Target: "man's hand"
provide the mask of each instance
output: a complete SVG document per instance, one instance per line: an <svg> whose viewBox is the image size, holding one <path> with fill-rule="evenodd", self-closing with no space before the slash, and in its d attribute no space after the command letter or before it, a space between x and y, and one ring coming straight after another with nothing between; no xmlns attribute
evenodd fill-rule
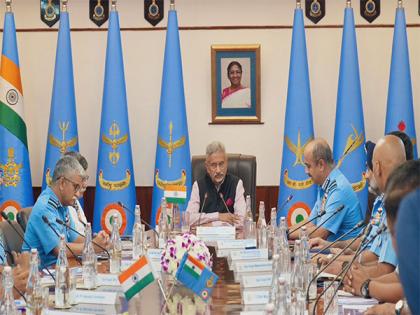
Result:
<svg viewBox="0 0 420 315"><path fill-rule="evenodd" d="M27 268L25 269L18 265L12 269L14 284L14 285L20 292L25 293L26 289L27 282L29 274L29 269ZM15 298L20 298L20 297L19 293L15 290L14 289L14 294Z"/></svg>
<svg viewBox="0 0 420 315"><path fill-rule="evenodd" d="M14 260L15 265L19 265L24 269L28 269L29 271L30 261L30 253L28 252L16 253L14 250L12 253Z"/></svg>
<svg viewBox="0 0 420 315"><path fill-rule="evenodd" d="M364 314L367 315L395 315L395 304L389 303L382 303L384 304L379 304L372 307L368 308Z"/></svg>
<svg viewBox="0 0 420 315"><path fill-rule="evenodd" d="M239 224L240 222L240 217L237 215L229 213L219 213L219 221L226 222L232 225L236 224L235 223Z"/></svg>
<svg viewBox="0 0 420 315"><path fill-rule="evenodd" d="M353 294L353 295L357 295L359 296L361 295L360 288L361 290L361 285L369 278L362 268L359 264L354 264L351 268L349 272L346 276L344 282L344 290Z"/></svg>
<svg viewBox="0 0 420 315"><path fill-rule="evenodd" d="M309 244L310 248L320 249L329 245L331 242L325 240L319 237L316 237L309 240Z"/></svg>
<svg viewBox="0 0 420 315"><path fill-rule="evenodd" d="M93 240L94 242L107 249L111 248L110 247L109 236L105 231L101 230L98 234ZM100 252L104 250L98 247L93 244L95 246L95 250L96 252Z"/></svg>

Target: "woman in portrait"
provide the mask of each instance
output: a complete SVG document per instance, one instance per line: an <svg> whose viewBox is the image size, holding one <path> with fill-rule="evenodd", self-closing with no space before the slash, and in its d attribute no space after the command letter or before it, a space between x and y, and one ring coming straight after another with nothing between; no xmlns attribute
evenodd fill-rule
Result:
<svg viewBox="0 0 420 315"><path fill-rule="evenodd" d="M222 108L251 108L251 99L250 88L246 87L241 84L242 74L242 66L238 61L233 61L228 64L227 70L227 75L231 85L223 89L222 94Z"/></svg>

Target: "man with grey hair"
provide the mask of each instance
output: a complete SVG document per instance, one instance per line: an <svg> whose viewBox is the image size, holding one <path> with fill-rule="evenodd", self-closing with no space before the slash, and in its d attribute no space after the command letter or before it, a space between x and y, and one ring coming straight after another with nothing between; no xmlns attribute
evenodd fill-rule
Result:
<svg viewBox="0 0 420 315"><path fill-rule="evenodd" d="M85 173L81 165L75 158L68 156L63 156L57 163L54 170L51 185L44 190L37 200L31 212L25 233L25 242L22 248L23 251L28 251L32 248L37 248L41 261L41 266L49 266L56 263L57 257L59 250L59 238L54 232L43 220L43 216L47 217L50 223L58 233L64 235L69 246L76 255L81 254L84 246L84 239L69 229L57 223L55 219L59 219L74 228L74 223L70 218L68 208L74 201L74 197L82 188ZM108 235L102 230L94 240L95 242L104 247L108 247Z"/></svg>
<svg viewBox="0 0 420 315"><path fill-rule="evenodd" d="M189 222L191 226L196 226L205 225L209 226L232 225L242 229L246 210L246 206L244 196L244 189L242 180L231 174L227 173L228 164L227 157L224 145L220 142L214 141L207 146L206 151L206 159L205 163L206 171L206 175L196 181L193 185L190 200L186 211L190 214Z"/></svg>
<svg viewBox="0 0 420 315"><path fill-rule="evenodd" d="M309 220L315 217L324 210L327 212L324 215L310 223L306 225L309 233L314 232L311 236L333 241L352 229L364 218L358 198L349 182L337 167L335 167L331 149L326 140L318 138L313 140L306 145L304 152L304 157L305 171L312 180L314 184L319 185L317 200L308 219L305 220L290 228L294 229L298 226L305 224ZM356 229L352 232L342 239L344 240L356 237L361 229ZM290 238L295 239L299 238L299 230L289 235ZM340 212L335 213L340 206L345 206Z"/></svg>

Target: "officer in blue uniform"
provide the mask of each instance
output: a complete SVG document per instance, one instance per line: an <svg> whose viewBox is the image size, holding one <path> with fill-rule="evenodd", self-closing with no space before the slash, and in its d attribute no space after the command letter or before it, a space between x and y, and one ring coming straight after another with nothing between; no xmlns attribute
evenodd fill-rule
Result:
<svg viewBox="0 0 420 315"><path fill-rule="evenodd" d="M326 212L323 216L306 225L309 233L314 230L317 226L322 226L317 230L310 237L320 237L329 241L333 241L341 236L353 228L364 218L358 198L349 182L339 170L335 168L331 150L327 142L323 139L316 139L308 143L304 151L304 155L305 171L319 187L317 200L310 214L309 220L315 218L324 208ZM356 229L347 235L343 240L356 237L361 229ZM295 239L299 237L296 231L289 236ZM340 206L345 206L340 212L334 214ZM300 225L308 221L304 220Z"/></svg>
<svg viewBox="0 0 420 315"><path fill-rule="evenodd" d="M54 230L60 235L64 235L69 246L76 255L81 254L83 249L84 239L66 227L56 222L57 218L74 228L74 223L70 218L69 212L67 207L73 204L75 194L82 188L82 184L85 174L83 169L77 160L72 157L66 156L58 161L54 169L51 186L46 188L41 194L33 207L27 226L25 233L25 240L29 244L30 248L24 243L22 247L23 251L28 251L32 248L37 248L41 261L42 266L49 266L56 263L59 247L59 239ZM109 236L102 230L94 240L104 247L108 247ZM43 216L47 217L51 227L43 220Z"/></svg>

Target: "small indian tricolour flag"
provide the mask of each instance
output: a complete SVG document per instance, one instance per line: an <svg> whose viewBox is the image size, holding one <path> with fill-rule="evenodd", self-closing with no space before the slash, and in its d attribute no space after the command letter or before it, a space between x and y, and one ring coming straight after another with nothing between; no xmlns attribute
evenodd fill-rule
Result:
<svg viewBox="0 0 420 315"><path fill-rule="evenodd" d="M125 296L127 300L129 300L147 286L152 283L155 279L151 266L146 256L142 256L141 258L134 263L126 270L119 275L119 281L123 287Z"/></svg>
<svg viewBox="0 0 420 315"><path fill-rule="evenodd" d="M205 265L194 257L190 255L188 255L184 265L184 270L194 277L194 278L199 279L201 275L202 271L205 267Z"/></svg>
<svg viewBox="0 0 420 315"><path fill-rule="evenodd" d="M185 203L187 197L186 186L174 185L167 185L165 186L164 197L165 197L167 202L170 203L176 204Z"/></svg>

